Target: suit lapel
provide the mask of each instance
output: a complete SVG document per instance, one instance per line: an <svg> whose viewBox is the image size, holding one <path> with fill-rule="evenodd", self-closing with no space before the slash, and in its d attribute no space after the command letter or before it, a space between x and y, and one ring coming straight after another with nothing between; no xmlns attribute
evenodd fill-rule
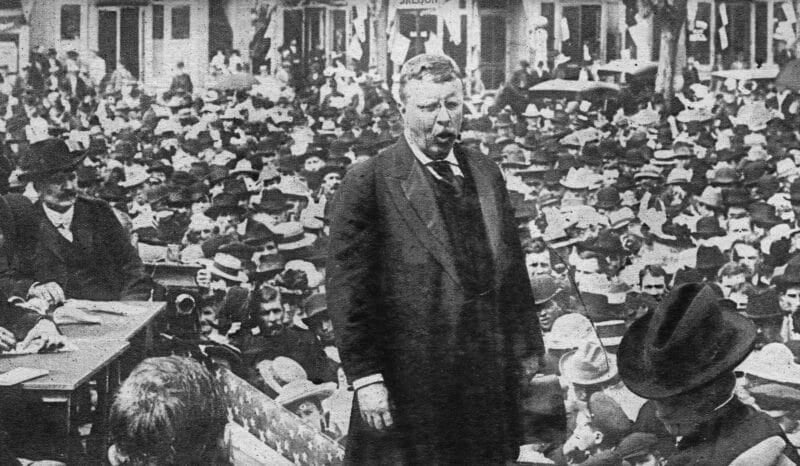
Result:
<svg viewBox="0 0 800 466"><path fill-rule="evenodd" d="M92 251L93 239L92 231L89 226L88 221L89 214L85 209L87 204L78 200L75 204L75 209L73 219L70 228L73 234L73 244L87 251Z"/></svg>
<svg viewBox="0 0 800 466"><path fill-rule="evenodd" d="M462 152L463 156L459 158L466 161L471 174L475 183L481 207L482 215L486 230L487 237L496 265L500 256L502 219L498 205L495 189L488 171L481 170L475 156ZM455 149L461 151L460 146Z"/></svg>
<svg viewBox="0 0 800 466"><path fill-rule="evenodd" d="M460 283L454 259L454 251L432 188L425 174L424 169L416 160L404 137L402 137L391 153L392 157L386 159L391 165L389 169L388 187L395 205L412 231L419 241L436 259L455 282Z"/></svg>

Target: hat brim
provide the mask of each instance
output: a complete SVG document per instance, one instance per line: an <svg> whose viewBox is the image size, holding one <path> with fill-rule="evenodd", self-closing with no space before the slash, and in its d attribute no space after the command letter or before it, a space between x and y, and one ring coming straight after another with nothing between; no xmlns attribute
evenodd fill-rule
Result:
<svg viewBox="0 0 800 466"><path fill-rule="evenodd" d="M232 275L221 270L216 267L213 263L207 265L207 269L211 272L212 275L217 276L233 281L244 283L248 282L248 277L244 271L239 271L236 275Z"/></svg>
<svg viewBox="0 0 800 466"><path fill-rule="evenodd" d="M280 395L274 400L285 406L291 405L300 401L307 399L325 399L331 396L335 391L336 384L330 382L316 385L310 390L306 390L289 396L283 397Z"/></svg>
<svg viewBox="0 0 800 466"><path fill-rule="evenodd" d="M19 179L26 182L44 179L54 174L67 171L74 171L86 157L88 155L86 151L84 151L79 154L74 156L69 162L59 166L50 168L43 170L31 170L23 172L19 175Z"/></svg>
<svg viewBox="0 0 800 466"><path fill-rule="evenodd" d="M586 385L595 385L607 382L611 380L618 375L618 370L616 362L616 356L610 353L606 352L609 368L608 372L599 375L593 378L586 378L578 375L575 369L576 359L578 350L574 349L561 357L559 361L559 368L561 377L573 384Z"/></svg>
<svg viewBox="0 0 800 466"><path fill-rule="evenodd" d="M304 237L296 241L285 243L278 243L277 247L279 251L288 250L294 250L304 248L312 245L316 239L316 236L310 233L304 233Z"/></svg>
<svg viewBox="0 0 800 466"><path fill-rule="evenodd" d="M732 312L721 311L721 329L726 330L719 335L721 341L720 347L725 349L718 361L701 361L692 373L678 373L674 371L656 371L647 356L648 349L645 341L649 325L656 312L651 312L635 321L628 329L622 339L617 354L620 374L626 386L635 394L647 399L664 399L687 392L707 384L726 372L734 370L753 350L756 338L756 328L746 317Z"/></svg>

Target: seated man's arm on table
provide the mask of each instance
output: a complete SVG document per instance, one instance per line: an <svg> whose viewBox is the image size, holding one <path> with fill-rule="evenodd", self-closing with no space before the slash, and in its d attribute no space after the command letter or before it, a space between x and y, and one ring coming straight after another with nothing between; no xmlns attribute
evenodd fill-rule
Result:
<svg viewBox="0 0 800 466"><path fill-rule="evenodd" d="M47 302L34 299L24 303L20 298L15 298L10 302L2 298L0 314L0 350L5 351L13 349L16 342L23 342L25 346L35 341L39 344L41 349L47 349L63 345L65 338L54 323L45 313L49 306Z"/></svg>

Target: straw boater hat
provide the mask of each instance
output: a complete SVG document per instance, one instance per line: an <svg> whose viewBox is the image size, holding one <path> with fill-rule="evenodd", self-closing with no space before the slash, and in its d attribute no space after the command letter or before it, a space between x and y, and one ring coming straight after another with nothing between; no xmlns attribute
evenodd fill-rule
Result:
<svg viewBox="0 0 800 466"><path fill-rule="evenodd" d="M229 254L223 253L217 253L214 257L213 261L204 261L208 270L215 276L218 276L233 281L243 283L247 282L248 278L245 272L244 272L241 260Z"/></svg>
<svg viewBox="0 0 800 466"><path fill-rule="evenodd" d="M277 245L279 250L294 250L310 246L315 241L315 235L306 232L300 222L285 222L276 225L271 229L276 236Z"/></svg>
<svg viewBox="0 0 800 466"><path fill-rule="evenodd" d="M782 343L769 343L760 350L752 353L736 368L736 371L771 381L795 385L800 386L800 366L795 362L794 355L790 349Z"/></svg>
<svg viewBox="0 0 800 466"><path fill-rule="evenodd" d="M662 399L685 393L702 386L733 370L753 349L756 338L756 326L745 317L729 311L722 310L719 304L721 297L710 287L700 283L687 283L676 288L665 297L657 310L638 319L630 327L623 338L618 351L619 372L626 386L637 395L649 399Z"/></svg>

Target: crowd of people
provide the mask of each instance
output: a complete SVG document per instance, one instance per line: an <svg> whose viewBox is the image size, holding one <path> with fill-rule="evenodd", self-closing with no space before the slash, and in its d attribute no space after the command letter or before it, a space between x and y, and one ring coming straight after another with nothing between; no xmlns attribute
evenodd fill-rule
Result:
<svg viewBox="0 0 800 466"><path fill-rule="evenodd" d="M527 316L541 328L545 349L522 415L528 429L519 461L563 464L691 464L693 431L665 421L669 397L700 388L716 403L710 411L746 417L761 413L782 430L768 431L783 441L775 451L796 459L792 444L800 445L800 193L800 101L795 93L743 82L727 82L716 91L699 82L683 88L668 106L657 95L647 102L631 102L609 114L597 102L548 99L531 102L522 113L498 106L491 91L468 96L458 146L495 161L501 170L518 230L536 306ZM196 266L198 337L216 348L215 358L318 430L346 444L354 393L342 367L325 292L330 226L340 184L351 169L376 157L405 136L398 92L377 74L316 61L308 75L263 76L237 89L196 89L182 69L167 92L148 96L122 64L110 75L98 73L96 57L36 52L22 76L2 71L0 132L4 135L0 177L3 253L0 289L8 298L0 332L0 351L35 341L44 347L63 345L64 339L47 315L70 298L101 300L164 299L166 291L144 271L148 264L175 263ZM118 400L111 425L121 459L146 449L125 422L136 422L137 381L132 381ZM159 373L188 362L162 360L136 370L134 380L150 372L170 383L187 383ZM732 447L748 433L735 431L727 439L727 464L747 449ZM238 66L219 53L211 64L221 75ZM173 446L160 445L147 453L177 455ZM670 360L666 374L653 358Z"/></svg>

